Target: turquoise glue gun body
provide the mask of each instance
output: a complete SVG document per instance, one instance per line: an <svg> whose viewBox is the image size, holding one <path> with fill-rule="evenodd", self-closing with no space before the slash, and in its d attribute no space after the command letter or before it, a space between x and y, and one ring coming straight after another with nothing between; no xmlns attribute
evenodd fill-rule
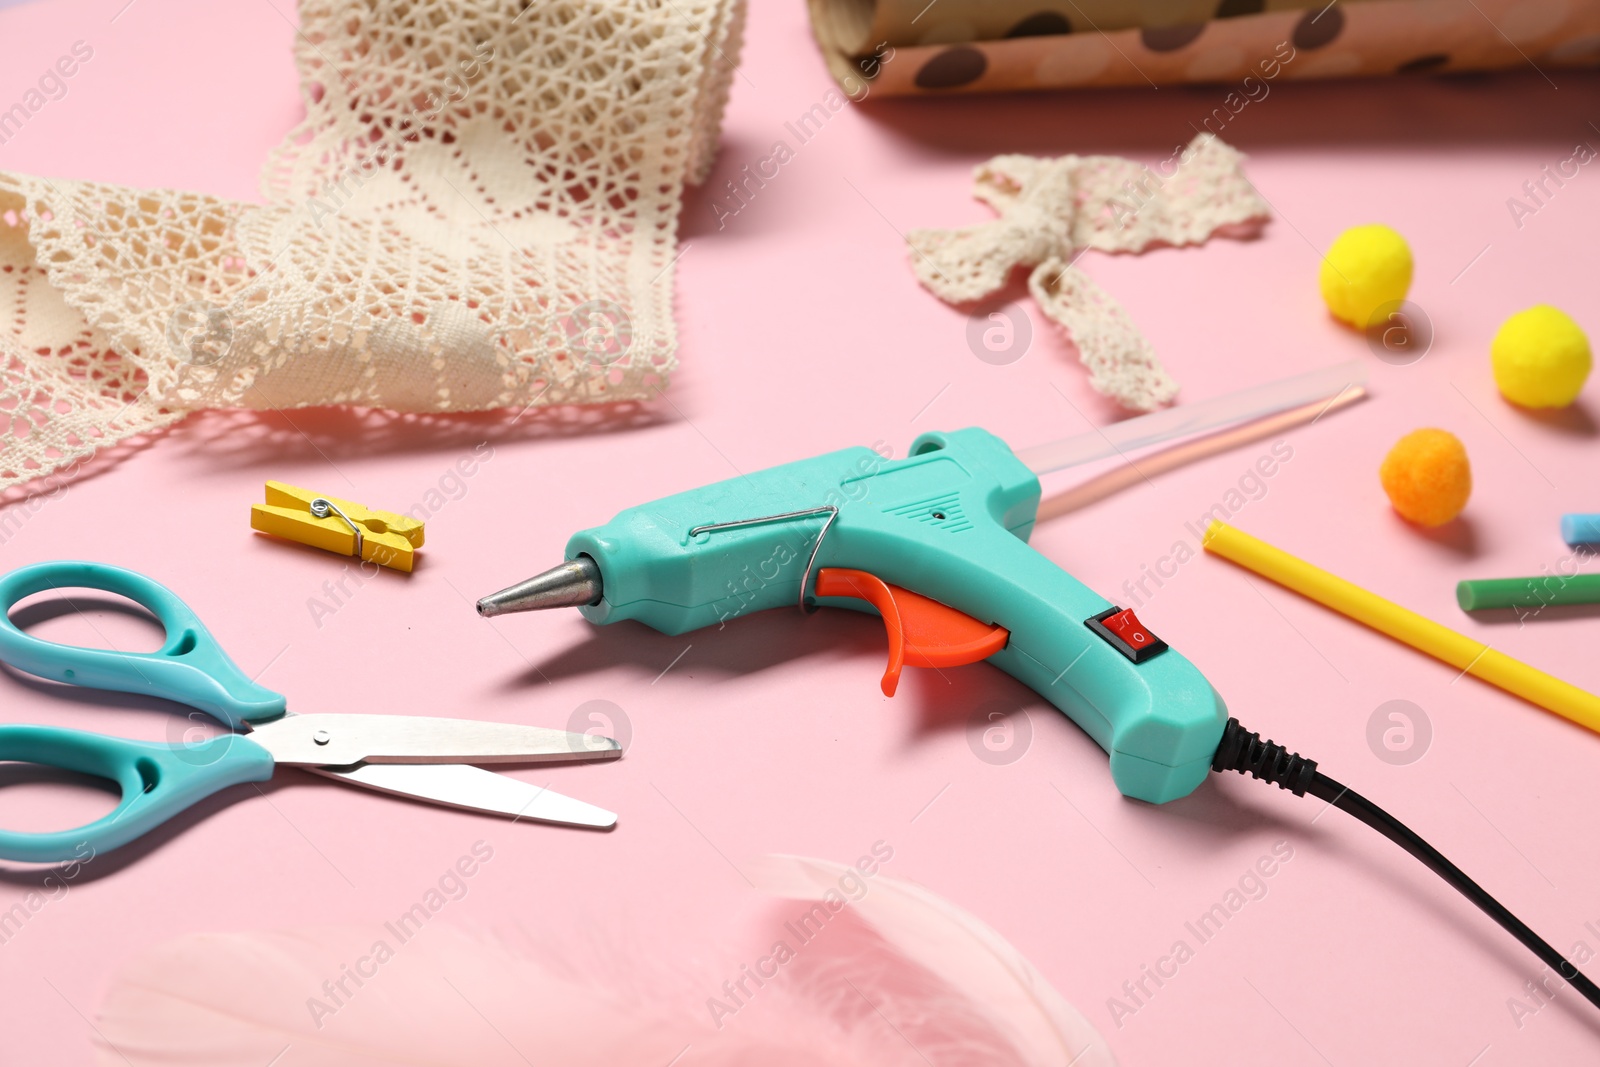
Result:
<svg viewBox="0 0 1600 1067"><path fill-rule="evenodd" d="M1158 804L1187 795L1205 778L1227 722L1224 704L1209 682L1187 659L1028 545L1040 496L1040 482L1003 441L980 428L919 436L906 459L890 460L865 447L847 449L728 480L627 509L605 525L576 533L565 548L568 561L592 560L599 570L599 599L580 608L596 624L632 618L669 635L727 623L752 611L796 605L806 582L806 604L873 610L862 598L812 595L817 575L832 567L858 570L1008 632L1003 647L986 657L1063 711L1109 753L1114 784L1126 795Z"/></svg>

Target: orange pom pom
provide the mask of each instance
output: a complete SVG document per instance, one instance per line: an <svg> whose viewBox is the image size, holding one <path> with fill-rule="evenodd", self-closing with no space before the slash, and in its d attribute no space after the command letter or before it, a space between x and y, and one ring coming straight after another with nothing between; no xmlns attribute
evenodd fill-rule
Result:
<svg viewBox="0 0 1600 1067"><path fill-rule="evenodd" d="M1449 522L1461 513L1471 493L1471 472L1466 450L1458 438L1442 429L1426 428L1414 431L1397 442L1384 459L1379 472L1382 485L1396 511L1408 520L1424 526L1436 526Z"/></svg>

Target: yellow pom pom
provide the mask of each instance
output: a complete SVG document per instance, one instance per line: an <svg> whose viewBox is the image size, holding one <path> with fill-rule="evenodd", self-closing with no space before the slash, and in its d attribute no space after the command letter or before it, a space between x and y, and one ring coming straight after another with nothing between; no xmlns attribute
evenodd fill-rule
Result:
<svg viewBox="0 0 1600 1067"><path fill-rule="evenodd" d="M1495 380L1502 394L1513 403L1530 408L1556 408L1568 406L1577 398L1591 369L1592 359L1589 342L1581 328L1565 313L1549 305L1537 305L1507 318L1491 343L1491 359Z"/></svg>
<svg viewBox="0 0 1600 1067"><path fill-rule="evenodd" d="M1337 238L1324 257L1319 278L1322 296L1333 316L1363 331L1373 325L1381 308L1404 301L1412 281L1413 261L1409 247L1401 235L1388 226L1372 224L1354 227L1345 231Z"/></svg>
<svg viewBox="0 0 1600 1067"><path fill-rule="evenodd" d="M1455 518L1463 509L1471 493L1471 471L1465 448L1455 435L1440 429L1424 428L1406 435L1391 449L1380 467L1380 480L1395 510L1408 520L1426 526L1438 526Z"/></svg>

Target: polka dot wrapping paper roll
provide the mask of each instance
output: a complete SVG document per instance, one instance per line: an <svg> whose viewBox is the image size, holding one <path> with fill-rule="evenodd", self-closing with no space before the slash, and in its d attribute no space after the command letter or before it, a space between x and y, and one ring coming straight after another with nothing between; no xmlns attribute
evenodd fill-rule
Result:
<svg viewBox="0 0 1600 1067"><path fill-rule="evenodd" d="M814 31L834 78L855 97L866 84L874 94L905 95L1256 80L1297 79L1495 69L1535 63L1539 68L1600 65L1600 4L1583 0L936 0L808 0Z"/></svg>

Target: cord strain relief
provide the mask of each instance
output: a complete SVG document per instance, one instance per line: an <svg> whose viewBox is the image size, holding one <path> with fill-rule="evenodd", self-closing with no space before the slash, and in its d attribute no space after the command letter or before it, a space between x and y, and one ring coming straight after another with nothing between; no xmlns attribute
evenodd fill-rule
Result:
<svg viewBox="0 0 1600 1067"><path fill-rule="evenodd" d="M1307 759L1270 740L1263 740L1258 733L1247 730L1234 718L1230 718L1225 727L1221 742L1213 758L1212 769L1218 772L1235 771L1278 786L1300 796L1304 795L1315 777L1317 764L1314 760Z"/></svg>

